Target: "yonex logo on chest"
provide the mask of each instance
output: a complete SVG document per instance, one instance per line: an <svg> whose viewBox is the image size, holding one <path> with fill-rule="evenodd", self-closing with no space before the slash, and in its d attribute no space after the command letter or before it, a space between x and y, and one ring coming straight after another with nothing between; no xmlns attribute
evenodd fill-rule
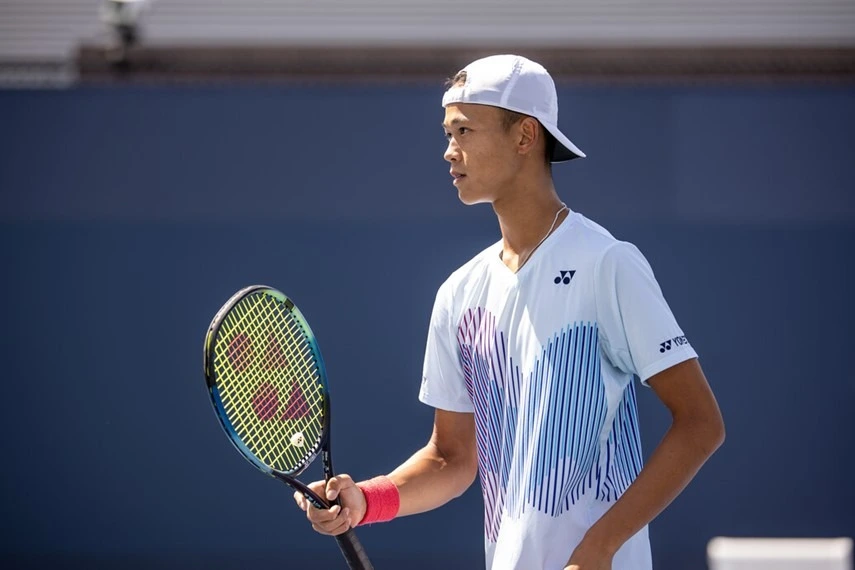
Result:
<svg viewBox="0 0 855 570"><path fill-rule="evenodd" d="M576 272L575 270L560 270L560 274L554 278L553 282L557 285L562 284L566 285L570 283Z"/></svg>

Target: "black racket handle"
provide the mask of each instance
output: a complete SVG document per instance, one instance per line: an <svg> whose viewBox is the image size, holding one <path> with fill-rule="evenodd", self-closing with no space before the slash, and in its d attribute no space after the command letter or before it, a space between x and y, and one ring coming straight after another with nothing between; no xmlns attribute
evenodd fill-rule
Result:
<svg viewBox="0 0 855 570"><path fill-rule="evenodd" d="M335 536L335 538L342 553L347 562L348 566L351 570L372 570L374 569L354 531L349 529L345 533Z"/></svg>
<svg viewBox="0 0 855 570"><path fill-rule="evenodd" d="M334 537L348 565L351 570L375 570L363 548L354 531L352 529ZM274 476L284 481L297 490L313 505L319 509L327 509L334 505L340 505L339 497L330 502L318 495L300 481L273 471Z"/></svg>

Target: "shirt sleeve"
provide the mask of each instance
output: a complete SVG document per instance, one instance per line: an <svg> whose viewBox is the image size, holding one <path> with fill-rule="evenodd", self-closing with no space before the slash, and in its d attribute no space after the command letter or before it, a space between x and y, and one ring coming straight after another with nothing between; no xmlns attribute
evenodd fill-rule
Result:
<svg viewBox="0 0 855 570"><path fill-rule="evenodd" d="M698 357L676 321L665 299L648 262L634 245L624 242L618 242L607 249L597 266L595 290L597 315L601 345L607 357L614 366L624 372L637 375L645 386L650 377L681 362Z"/></svg>
<svg viewBox="0 0 855 570"><path fill-rule="evenodd" d="M452 317L452 298L450 285L447 281L438 291L430 320L419 400L433 407L449 411L462 412L473 412L474 408L467 390L459 358L454 324Z"/></svg>

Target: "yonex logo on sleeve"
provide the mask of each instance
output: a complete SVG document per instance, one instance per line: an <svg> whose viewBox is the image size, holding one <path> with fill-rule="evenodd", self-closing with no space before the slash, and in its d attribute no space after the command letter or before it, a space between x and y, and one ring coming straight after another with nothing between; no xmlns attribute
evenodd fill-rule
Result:
<svg viewBox="0 0 855 570"><path fill-rule="evenodd" d="M676 346L681 346L689 344L689 343L685 335L681 336L675 337L673 339L669 339L661 343L660 342L660 347L659 352L664 353L672 349L672 344Z"/></svg>
<svg viewBox="0 0 855 570"><path fill-rule="evenodd" d="M560 270L560 275L554 278L553 282L557 285L562 283L566 285L570 283L572 279L576 272L575 270Z"/></svg>

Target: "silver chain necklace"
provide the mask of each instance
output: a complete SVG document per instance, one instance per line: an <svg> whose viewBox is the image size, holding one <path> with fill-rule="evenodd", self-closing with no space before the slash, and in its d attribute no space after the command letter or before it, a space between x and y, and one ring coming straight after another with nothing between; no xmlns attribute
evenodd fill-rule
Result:
<svg viewBox="0 0 855 570"><path fill-rule="evenodd" d="M517 273L528 260L533 253L551 234L554 230L560 215L563 211L568 210L568 208L566 204L562 202L562 206L556 213L553 221L549 229L543 237L526 255L523 260L519 262L517 268Z"/></svg>

